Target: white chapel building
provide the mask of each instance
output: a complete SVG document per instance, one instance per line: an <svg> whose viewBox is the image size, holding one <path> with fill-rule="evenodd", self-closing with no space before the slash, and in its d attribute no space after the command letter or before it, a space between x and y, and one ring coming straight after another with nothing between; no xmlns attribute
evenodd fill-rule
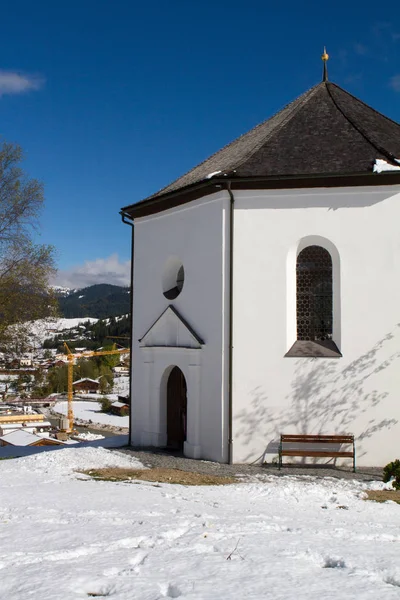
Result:
<svg viewBox="0 0 400 600"><path fill-rule="evenodd" d="M280 433L355 434L358 465L379 466L400 457L400 160L400 126L327 79L325 70L324 80L261 124L240 137L154 195L122 210L123 218L133 225L133 297L131 437L132 445L180 448L187 457L234 463L276 461Z"/></svg>

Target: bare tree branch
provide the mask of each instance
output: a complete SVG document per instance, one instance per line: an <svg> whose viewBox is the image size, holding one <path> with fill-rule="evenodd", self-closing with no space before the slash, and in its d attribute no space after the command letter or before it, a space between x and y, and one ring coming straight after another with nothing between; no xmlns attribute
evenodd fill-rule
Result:
<svg viewBox="0 0 400 600"><path fill-rule="evenodd" d="M43 184L34 179L29 179L19 166L23 156L22 149L16 145L4 142L0 146L0 345L2 349L12 342L16 334L22 344L26 329L23 324L28 321L54 314L56 303L50 284L51 278L55 271L54 248L50 246L33 244L32 235L38 225L38 221L44 200Z"/></svg>

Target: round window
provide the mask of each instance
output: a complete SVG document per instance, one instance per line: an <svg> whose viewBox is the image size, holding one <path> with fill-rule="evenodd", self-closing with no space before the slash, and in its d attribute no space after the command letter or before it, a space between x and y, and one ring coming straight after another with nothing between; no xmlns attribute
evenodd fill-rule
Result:
<svg viewBox="0 0 400 600"><path fill-rule="evenodd" d="M178 297L182 290L184 283L185 276L184 269L182 262L178 259L172 256L167 262L166 266L164 270L163 283L163 294L167 299L172 300Z"/></svg>

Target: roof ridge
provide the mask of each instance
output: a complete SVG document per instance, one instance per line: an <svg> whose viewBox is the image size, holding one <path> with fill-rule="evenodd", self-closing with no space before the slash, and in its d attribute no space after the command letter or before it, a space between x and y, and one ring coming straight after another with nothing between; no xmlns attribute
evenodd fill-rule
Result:
<svg viewBox="0 0 400 600"><path fill-rule="evenodd" d="M323 83L318 83L311 88L277 111L273 115L256 126L247 133L251 133L252 131L270 121L285 110L290 108L292 105L296 104L283 121L275 126L272 131L268 132L261 142L255 146L237 166L237 168L241 166L268 141L276 134L284 128L290 121L305 105L314 95ZM303 98L304 98L302 102L298 102Z"/></svg>
<svg viewBox="0 0 400 600"><path fill-rule="evenodd" d="M335 87L355 100L374 112L380 117L382 117L400 127L400 125L396 122L377 111L361 100L360 100L333 82L326 82L326 86L328 94L335 106L354 129L356 129L364 139L380 153L387 157L392 163L398 165L397 159L394 155L372 139L363 128L356 124L352 118L347 115L333 96L329 87L331 85Z"/></svg>
<svg viewBox="0 0 400 600"><path fill-rule="evenodd" d="M343 92L355 100L359 103L362 104L370 110L372 111L380 117L382 117L386 120L400 127L400 123L380 112L370 105L365 102L359 98L355 96L334 82L328 81L326 83L338 89L342 92Z"/></svg>

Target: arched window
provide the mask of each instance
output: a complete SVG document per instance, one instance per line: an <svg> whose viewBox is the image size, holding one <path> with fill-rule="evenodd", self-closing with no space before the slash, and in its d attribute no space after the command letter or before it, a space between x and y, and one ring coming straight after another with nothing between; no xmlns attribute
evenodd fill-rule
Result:
<svg viewBox="0 0 400 600"><path fill-rule="evenodd" d="M312 341L323 341L332 339L333 312L332 289L332 259L330 254L324 247L312 245L305 248L298 254L296 266L296 281L297 299L296 303L297 313L297 340Z"/></svg>

